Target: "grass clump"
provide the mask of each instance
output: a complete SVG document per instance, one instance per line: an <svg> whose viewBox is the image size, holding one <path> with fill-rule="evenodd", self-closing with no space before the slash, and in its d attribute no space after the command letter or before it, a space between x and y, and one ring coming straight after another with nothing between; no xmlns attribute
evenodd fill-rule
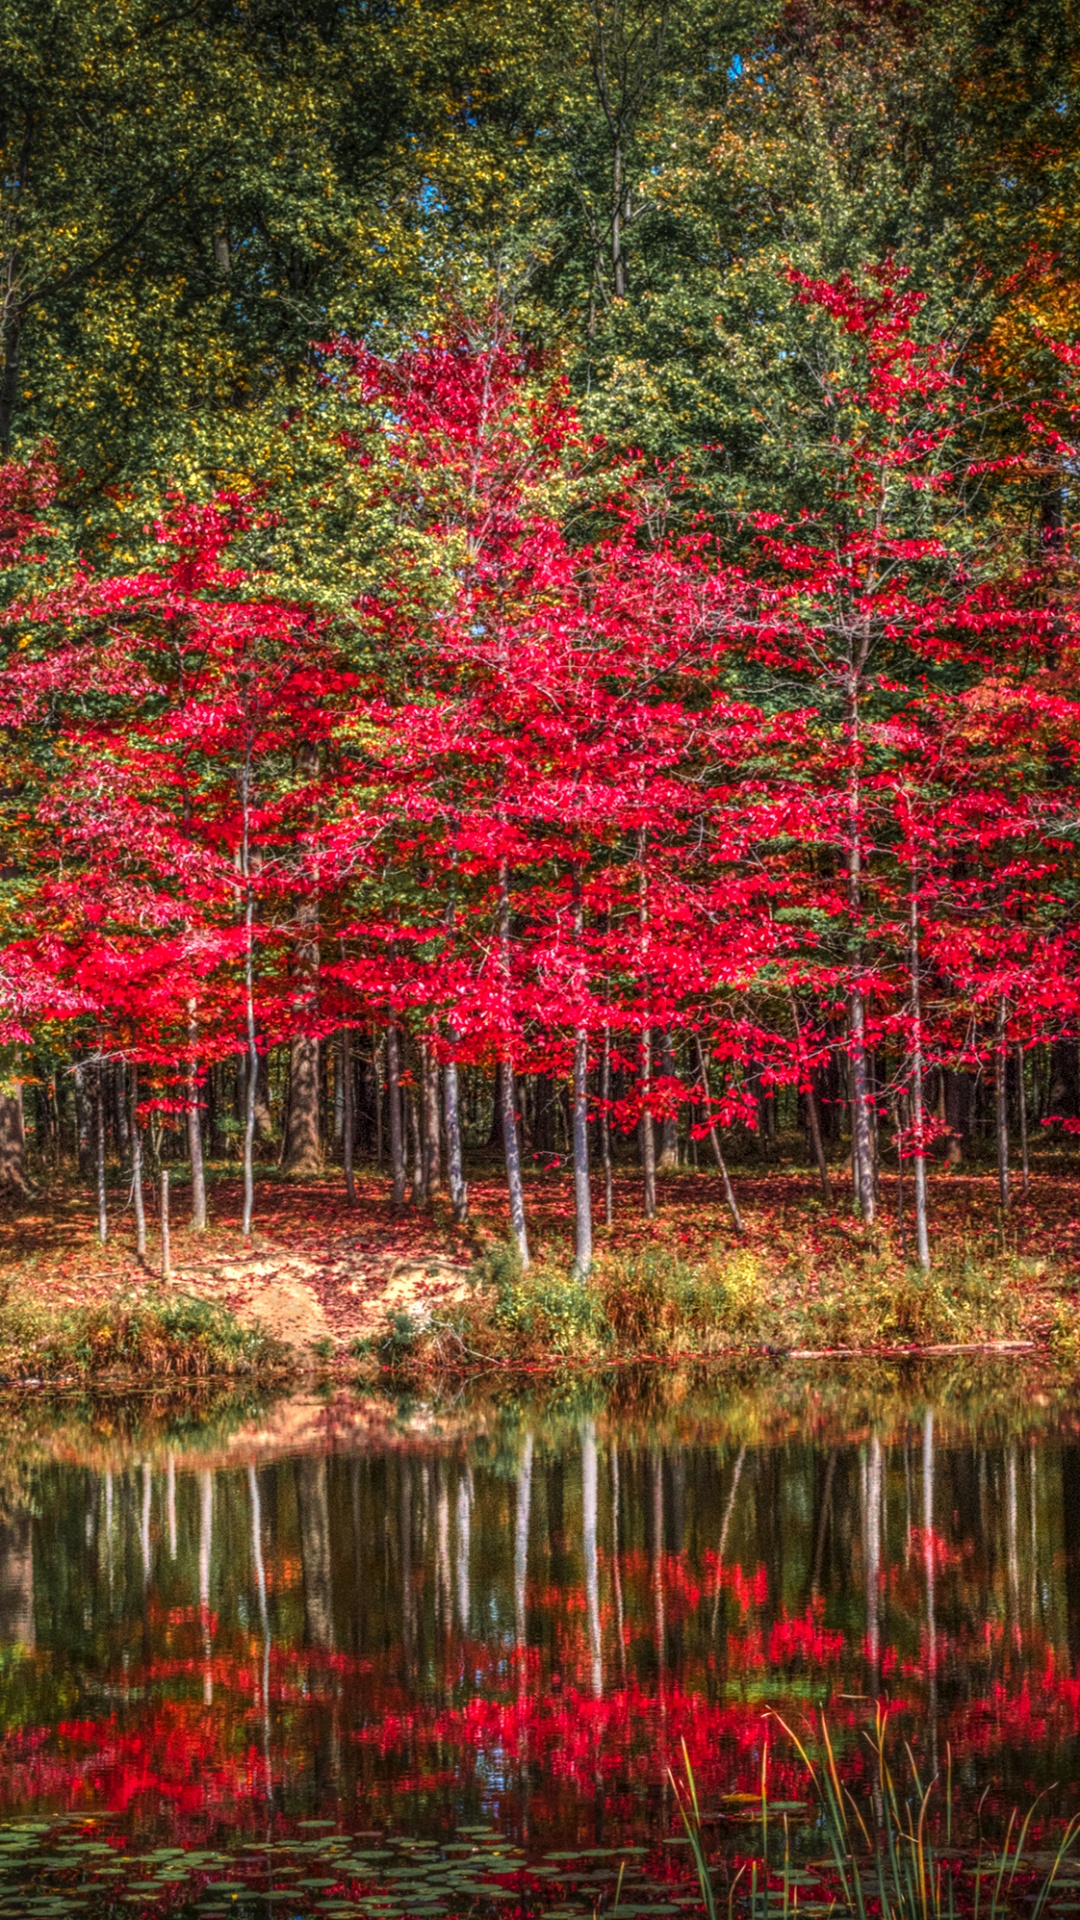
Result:
<svg viewBox="0 0 1080 1920"><path fill-rule="evenodd" d="M859 1255L835 1266L818 1293L793 1309L792 1329L807 1346L860 1347L962 1343L1006 1338L1015 1332L1020 1316L1025 1264L1009 1253L993 1255L967 1244L937 1260L927 1275L903 1259L883 1239Z"/></svg>
<svg viewBox="0 0 1080 1920"><path fill-rule="evenodd" d="M951 1755L942 1782L937 1773L924 1782L911 1747L905 1743L906 1779L895 1778L888 1753L888 1711L878 1704L873 1732L867 1734L871 1760L870 1795L862 1809L838 1767L836 1743L823 1713L815 1758L792 1728L777 1718L806 1771L808 1801L773 1803L769 1788L767 1739L762 1762L760 1801L746 1816L760 1826L760 1850L749 1850L726 1888L726 1920L797 1920L801 1909L856 1920L1039 1920L1057 1889L1075 1891L1075 1867L1066 1882L1062 1875L1080 1833L1080 1816L1062 1826L1056 1848L1047 1849L1045 1832L1033 1846L1034 1803L1024 1815L1014 1808L1000 1840L985 1840L980 1819L977 1836L960 1834L960 1811L954 1800ZM716 1868L710 1854L692 1766L684 1743L682 1782L669 1772L690 1851L705 1916L718 1920ZM829 1850L824 1858L809 1857L820 1852L823 1838Z"/></svg>
<svg viewBox="0 0 1080 1920"><path fill-rule="evenodd" d="M281 1370L286 1364L285 1350L259 1327L243 1327L225 1307L193 1295L146 1291L114 1295L104 1300L56 1312L40 1301L6 1300L0 1307L0 1375L10 1380L73 1378L83 1381L102 1375L130 1374L142 1377L199 1379L212 1375L246 1375Z"/></svg>

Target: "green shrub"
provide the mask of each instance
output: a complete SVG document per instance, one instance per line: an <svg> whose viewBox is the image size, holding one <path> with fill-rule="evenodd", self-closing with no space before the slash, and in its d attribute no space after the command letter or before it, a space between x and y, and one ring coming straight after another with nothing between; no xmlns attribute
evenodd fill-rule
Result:
<svg viewBox="0 0 1080 1920"><path fill-rule="evenodd" d="M203 1377L213 1374L235 1375L282 1368L288 1359L284 1349L261 1329L242 1326L225 1307L194 1295L151 1292L123 1295L56 1314L40 1303L20 1306L9 1301L0 1308L0 1373L10 1378L86 1377L120 1371L160 1377Z"/></svg>

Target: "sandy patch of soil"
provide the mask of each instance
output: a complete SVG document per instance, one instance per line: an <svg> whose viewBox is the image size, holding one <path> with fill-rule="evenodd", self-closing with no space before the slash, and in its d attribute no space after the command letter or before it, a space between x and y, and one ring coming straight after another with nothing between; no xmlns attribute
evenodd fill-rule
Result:
<svg viewBox="0 0 1080 1920"><path fill-rule="evenodd" d="M259 1324L300 1357L326 1359L347 1353L355 1343L383 1331L389 1316L404 1313L421 1326L462 1296L467 1288L467 1261L434 1249L403 1254L393 1246L330 1240L323 1252L299 1252L293 1247L260 1245L250 1254L176 1267L172 1284L227 1306L244 1325Z"/></svg>

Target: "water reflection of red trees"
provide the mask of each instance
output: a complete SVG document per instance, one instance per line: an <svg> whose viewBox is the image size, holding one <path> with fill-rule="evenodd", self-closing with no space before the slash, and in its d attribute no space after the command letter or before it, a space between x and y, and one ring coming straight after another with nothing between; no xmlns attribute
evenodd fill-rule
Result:
<svg viewBox="0 0 1080 1920"><path fill-rule="evenodd" d="M1077 1578L1067 1506L1073 1455L945 1445L926 1414L905 1438L884 1440L871 1429L850 1447L615 1445L589 1419L575 1420L566 1446L519 1428L484 1449L317 1455L241 1472L158 1474L140 1465L105 1488L65 1467L38 1489L33 1555L27 1526L9 1570L13 1618L36 1624L36 1637L0 1668L0 1807L112 1811L118 1830L213 1843L314 1814L351 1827L443 1833L479 1814L530 1848L660 1841L677 1820L669 1777L689 1756L717 1847L753 1849L745 1796L759 1794L765 1745L773 1798L805 1799L804 1770L776 1716L804 1734L827 1711L845 1781L864 1789L875 1765L863 1736L879 1698L889 1700L898 1750L909 1739L927 1777L951 1760L959 1826L992 1819L1057 1779L1065 1784L1044 1803L1048 1820L1069 1804L1072 1750L1080 1727L1080 1665L1072 1651Z"/></svg>

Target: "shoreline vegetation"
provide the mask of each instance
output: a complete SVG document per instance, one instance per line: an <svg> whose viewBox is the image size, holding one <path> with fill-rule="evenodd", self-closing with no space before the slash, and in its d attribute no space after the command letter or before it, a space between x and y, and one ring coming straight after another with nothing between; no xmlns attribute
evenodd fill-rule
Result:
<svg viewBox="0 0 1080 1920"><path fill-rule="evenodd" d="M807 1198L808 1171L787 1161L764 1167L734 1166L743 1226L736 1235L716 1177L687 1168L664 1176L654 1219L634 1217L634 1171L620 1170L614 1189L618 1234L598 1231L589 1278L575 1271L564 1179L539 1170L525 1180L536 1250L524 1270L509 1232L499 1172L475 1169L470 1222L461 1226L438 1195L429 1209L396 1209L377 1171L355 1171L351 1203L332 1172L304 1183L261 1172L270 1203L253 1239L237 1240L238 1181L228 1165L207 1167L208 1227L197 1231L181 1223L186 1190L178 1167L170 1276L163 1278L154 1219L140 1262L130 1221L103 1246L94 1232L93 1197L71 1183L0 1219L0 1388L244 1380L284 1384L311 1377L421 1380L489 1372L571 1374L655 1364L904 1359L937 1353L1041 1355L1066 1376L1080 1369L1080 1177L1062 1154L1032 1164L1030 1201L1004 1218L987 1205L992 1170L940 1171L930 1186L940 1252L929 1275L919 1271L909 1238L895 1220L896 1179L883 1174L881 1213L872 1231Z"/></svg>

